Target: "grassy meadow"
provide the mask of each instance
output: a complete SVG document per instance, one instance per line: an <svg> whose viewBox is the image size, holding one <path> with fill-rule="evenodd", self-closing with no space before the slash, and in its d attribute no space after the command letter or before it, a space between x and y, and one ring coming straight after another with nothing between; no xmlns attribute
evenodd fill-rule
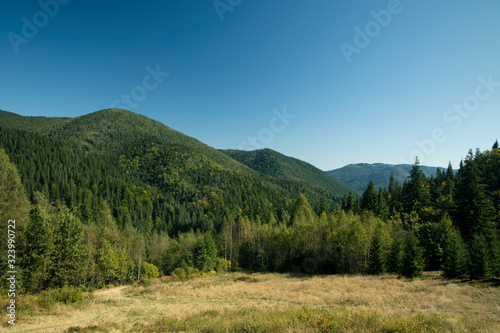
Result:
<svg viewBox="0 0 500 333"><path fill-rule="evenodd" d="M297 276L281 274L260 274L228 273L214 276L194 278L186 281L175 281L169 277L153 280L149 286L124 286L107 288L84 294L82 299L73 304L58 303L41 306L40 301L31 297L19 298L20 307L17 325L9 328L4 324L0 329L11 332L337 332L500 332L500 290L497 280L478 283L444 280L436 273L426 273L423 278L413 280L399 279L393 275L378 276L344 275L312 276Z"/></svg>

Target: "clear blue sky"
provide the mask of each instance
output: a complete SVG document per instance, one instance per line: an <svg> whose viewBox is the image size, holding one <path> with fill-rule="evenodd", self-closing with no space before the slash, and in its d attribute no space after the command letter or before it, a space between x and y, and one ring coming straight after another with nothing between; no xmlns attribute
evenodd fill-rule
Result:
<svg viewBox="0 0 500 333"><path fill-rule="evenodd" d="M315 0L248 1L220 0L217 11L212 0L182 1L129 1L59 0L57 9L54 0L31 1L7 0L0 3L0 57L2 61L0 87L0 109L31 116L78 116L115 105L125 107L121 94L132 95L128 109L154 119L217 148L251 148L265 146L308 162L324 170L334 169L350 163L368 162L399 163L412 160L411 156L417 149L424 165L446 166L450 160L455 168L470 148L490 149L496 138L500 139L500 2L496 0L473 1L455 0L434 1L414 0L389 1ZM290 115L284 121L275 115L285 111ZM148 73L160 70L156 80ZM480 83L479 77L494 83Z"/></svg>

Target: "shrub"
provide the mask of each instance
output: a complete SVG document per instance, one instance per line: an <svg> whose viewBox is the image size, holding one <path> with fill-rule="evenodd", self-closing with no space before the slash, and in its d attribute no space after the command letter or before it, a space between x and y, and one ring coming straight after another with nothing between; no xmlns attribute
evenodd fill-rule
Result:
<svg viewBox="0 0 500 333"><path fill-rule="evenodd" d="M142 266L142 270L143 272L142 277L145 279L159 278L159 272L158 267L152 264L145 262L144 262Z"/></svg>

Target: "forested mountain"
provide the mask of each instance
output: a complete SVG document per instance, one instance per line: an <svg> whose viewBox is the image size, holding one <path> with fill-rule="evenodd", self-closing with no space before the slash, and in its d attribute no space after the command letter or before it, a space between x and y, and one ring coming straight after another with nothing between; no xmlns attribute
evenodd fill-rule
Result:
<svg viewBox="0 0 500 333"><path fill-rule="evenodd" d="M387 187L392 173L394 175L394 179L400 184L402 184L409 179L410 174L409 173L412 169L413 165L405 164L394 165L379 163L372 164L362 163L357 164L350 164L338 169L327 171L328 174L352 187L360 193L362 193L371 179L373 181L376 189L380 187ZM431 167L422 165L421 169L424 173L426 177L435 177L438 169L444 171L447 169L440 167Z"/></svg>
<svg viewBox="0 0 500 333"><path fill-rule="evenodd" d="M172 235L193 229L209 230L214 223L218 230L228 210L238 213L244 211L247 216L274 216L281 219L301 190L308 192L313 205L318 210L321 203L333 209L350 189L327 175L323 177L326 181L323 186L321 178L315 179L301 168L296 171L290 168L286 170L287 177L254 170L223 153L151 119L125 110L114 109L100 111L72 119L66 118L23 117L7 112L0 112L1 145L18 166L24 184L31 197L36 190L45 194L50 201L61 199L71 208L78 207L77 215L89 220L103 198L121 226L130 221L133 226L145 232L164 231ZM302 163L318 175L314 167ZM286 160L286 156L280 155L279 159ZM141 211L143 206L147 207L147 212Z"/></svg>
<svg viewBox="0 0 500 333"><path fill-rule="evenodd" d="M451 167L429 178L418 163L412 166L407 180L400 183L392 176L388 187L378 191L373 181L369 182L360 197L351 189L310 165L270 150L252 152L217 150L155 121L125 110L112 109L74 118L23 117L0 111L0 216L4 222L16 218L16 258L21 291L33 293L69 285L99 287L112 283L125 283L168 274L182 279L194 274L229 270L274 271L304 273L362 273L379 274L390 271L411 278L421 275L422 271L443 269L445 277L487 278L500 275L500 248L498 238L500 223L500 151L497 143L488 151L469 152L457 174ZM0 263L0 290L6 286L7 261ZM0 223L0 231L7 235L7 223ZM1 254L7 249L2 240Z"/></svg>
<svg viewBox="0 0 500 333"><path fill-rule="evenodd" d="M270 149L262 149L253 151L231 150L220 150L224 153L236 160L261 173L281 179L285 179L302 183L304 187L307 187L344 195L348 194L353 188L334 178L324 173L324 172L310 164L294 158L286 156Z"/></svg>

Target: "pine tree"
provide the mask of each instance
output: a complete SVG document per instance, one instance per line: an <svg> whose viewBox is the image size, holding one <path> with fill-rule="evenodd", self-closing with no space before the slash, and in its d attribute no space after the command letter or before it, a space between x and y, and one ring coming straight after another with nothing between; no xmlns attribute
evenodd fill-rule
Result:
<svg viewBox="0 0 500 333"><path fill-rule="evenodd" d="M404 209L407 214L416 213L420 219L424 218L428 215L427 210L431 205L431 198L429 186L429 183L423 171L421 170L418 159L416 159L415 164L410 172L410 181L403 186L403 199Z"/></svg>
<svg viewBox="0 0 500 333"><path fill-rule="evenodd" d="M377 275L385 273L386 269L386 257L382 234L380 228L377 228L374 234L371 245L370 250L370 254L368 266L368 273L370 274Z"/></svg>
<svg viewBox="0 0 500 333"><path fill-rule="evenodd" d="M389 205L391 213L400 212L402 211L402 191L401 187L397 181L395 180L393 172L391 172L390 181L389 180L388 191L389 192L388 199Z"/></svg>
<svg viewBox="0 0 500 333"><path fill-rule="evenodd" d="M492 148L493 149L499 149L499 144L497 139Z"/></svg>
<svg viewBox="0 0 500 333"><path fill-rule="evenodd" d="M492 274L487 246L488 246L487 241L484 235L476 233L472 237L470 248L470 254L469 275L471 279L483 279L492 277Z"/></svg>
<svg viewBox="0 0 500 333"><path fill-rule="evenodd" d="M42 211L41 207L34 207L30 213L30 217L26 231L27 233L26 239L27 243L26 252L24 255L24 260L21 262L25 271L25 285L28 291L35 292L41 291L49 286L50 275L53 263L52 256L54 250L53 239L53 234L49 222Z"/></svg>
<svg viewBox="0 0 500 333"><path fill-rule="evenodd" d="M386 220L389 218L390 214L390 208L388 202L387 203L388 198L388 194L387 189L380 187L377 202L377 208L376 215L382 219L382 220Z"/></svg>
<svg viewBox="0 0 500 333"><path fill-rule="evenodd" d="M468 271L468 253L458 230L451 230L448 234L446 240L444 251L442 268L443 270L443 276L447 278L462 278L466 276Z"/></svg>
<svg viewBox="0 0 500 333"><path fill-rule="evenodd" d="M492 276L500 277L500 243L498 238L497 231L493 228L486 228L483 230L487 246L489 264Z"/></svg>
<svg viewBox="0 0 500 333"><path fill-rule="evenodd" d="M378 211L377 210L377 200L378 200L373 181L371 180L368 185L362 196L361 201L361 210L366 210L374 212Z"/></svg>
<svg viewBox="0 0 500 333"><path fill-rule="evenodd" d="M418 243L418 238L412 232L407 235L405 242L403 258L401 268L401 276L412 279L421 276L423 273L424 265L423 252Z"/></svg>
<svg viewBox="0 0 500 333"><path fill-rule="evenodd" d="M456 200L457 208L454 220L459 228L463 237L467 240L471 239L472 235L484 228L490 227L492 222L495 211L491 201L488 197L486 187L483 183L480 169L478 168L471 149L463 166L459 171L456 196Z"/></svg>
<svg viewBox="0 0 500 333"><path fill-rule="evenodd" d="M404 251L403 234L399 233L394 236L389 253L387 260L387 268L389 272L398 274L399 275L401 274L401 270Z"/></svg>

